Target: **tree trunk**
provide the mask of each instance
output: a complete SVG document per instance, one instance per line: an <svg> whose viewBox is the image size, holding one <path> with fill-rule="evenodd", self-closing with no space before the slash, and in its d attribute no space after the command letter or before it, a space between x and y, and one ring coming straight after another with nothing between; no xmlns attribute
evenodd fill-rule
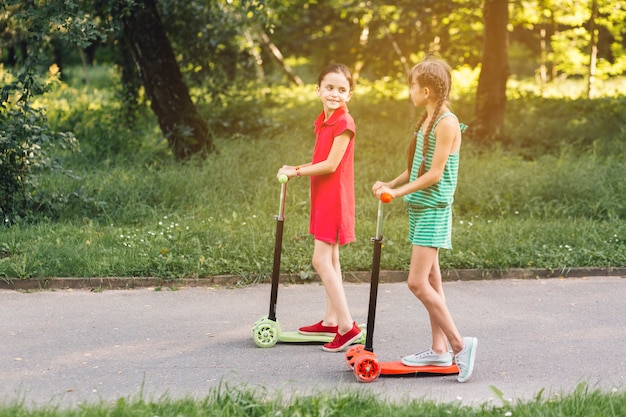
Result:
<svg viewBox="0 0 626 417"><path fill-rule="evenodd" d="M550 16L552 29L550 43L554 39L558 37L560 31L558 22L556 21L554 7L553 5L550 9ZM550 80L553 82L557 80L558 74L557 63L553 55L551 63L551 76Z"/></svg>
<svg viewBox="0 0 626 417"><path fill-rule="evenodd" d="M364 51L369 41L370 27L369 23L371 19L371 15L367 15L369 16L364 16L364 22L359 39L359 45L356 60L352 74L353 81L356 83L360 77L361 71L365 65Z"/></svg>
<svg viewBox="0 0 626 417"><path fill-rule="evenodd" d="M590 100L595 97L595 79L597 62L598 46L598 33L596 21L598 17L598 5L597 0L592 0L591 11L591 15L589 25L590 37L589 54L590 58L589 63L589 69L587 87L587 96Z"/></svg>
<svg viewBox="0 0 626 417"><path fill-rule="evenodd" d="M207 123L198 112L190 96L175 58L158 13L155 0L138 0L131 13L122 20L125 34L128 38L132 56L139 69L140 75L147 95L151 102L151 107L157 117L162 132L167 139L176 160L183 160L195 154L214 151L214 147Z"/></svg>
<svg viewBox="0 0 626 417"><path fill-rule="evenodd" d="M284 73L297 85L300 86L304 85L303 81L298 75L294 73L291 67L285 62L282 54L277 46L273 43L269 37L265 32L261 30L259 34L261 40L262 46L266 48L275 59Z"/></svg>
<svg viewBox="0 0 626 417"><path fill-rule="evenodd" d="M540 30L540 61L539 80L542 96L547 82L547 58L548 54L547 47L547 33L546 29L542 27Z"/></svg>
<svg viewBox="0 0 626 417"><path fill-rule="evenodd" d="M255 68L257 76L257 80L264 82L265 80L265 73L263 67L263 59L260 52L257 48L251 33L249 29L245 28L243 31L246 40L250 46L249 51L254 58L255 62Z"/></svg>
<svg viewBox="0 0 626 417"><path fill-rule="evenodd" d="M475 109L475 118L471 124L471 137L475 140L482 143L488 143L502 138L506 100L506 84L509 72L507 52L508 48L507 25L509 20L507 0L486 0L484 7L484 34L481 71L478 84Z"/></svg>
<svg viewBox="0 0 626 417"><path fill-rule="evenodd" d="M406 76L410 75L409 74L411 69L406 58L397 42L394 38L389 29L387 25L383 25L383 31L385 35L390 42L394 50L398 56L400 60Z"/></svg>

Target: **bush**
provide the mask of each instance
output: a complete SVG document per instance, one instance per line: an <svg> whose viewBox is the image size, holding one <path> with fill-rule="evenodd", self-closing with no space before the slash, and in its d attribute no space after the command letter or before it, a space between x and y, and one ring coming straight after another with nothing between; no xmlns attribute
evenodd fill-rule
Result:
<svg viewBox="0 0 626 417"><path fill-rule="evenodd" d="M603 157L626 153L626 114L623 110L626 106L626 96L592 99L578 99L527 97L507 101L506 131L508 139L503 144L514 149L524 158L535 159L547 153L557 154L563 151L573 150L577 155L586 152Z"/></svg>
<svg viewBox="0 0 626 417"><path fill-rule="evenodd" d="M31 103L31 94L44 92L45 87L41 81L30 72L24 72L17 79L0 69L0 78L4 82L0 92L0 220L4 224L11 224L17 219L33 215L49 198L37 193L37 183L36 172L46 170L61 170L61 164L50 156L50 149L57 145L71 149L78 145L72 133L56 133L49 127L45 114Z"/></svg>

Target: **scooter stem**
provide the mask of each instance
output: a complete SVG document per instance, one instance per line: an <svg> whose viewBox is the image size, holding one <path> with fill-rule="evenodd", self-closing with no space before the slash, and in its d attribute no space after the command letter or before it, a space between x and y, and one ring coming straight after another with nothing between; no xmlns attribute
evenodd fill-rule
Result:
<svg viewBox="0 0 626 417"><path fill-rule="evenodd" d="M275 216L276 222L276 230L274 254L273 268L272 273L271 288L270 303L268 317L271 321L276 321L276 309L280 271L282 248L282 243L285 213L285 205L287 186L287 182L281 182L281 186L279 210L278 214Z"/></svg>
<svg viewBox="0 0 626 417"><path fill-rule="evenodd" d="M387 202L392 201L389 199L380 199L378 203L376 233L372 240L374 247L372 262L372 268L370 286L370 294L367 326L366 339L364 349L370 352L373 352L373 339L375 319L379 279L380 261L382 249L383 235L382 235L384 211L383 208L383 201Z"/></svg>

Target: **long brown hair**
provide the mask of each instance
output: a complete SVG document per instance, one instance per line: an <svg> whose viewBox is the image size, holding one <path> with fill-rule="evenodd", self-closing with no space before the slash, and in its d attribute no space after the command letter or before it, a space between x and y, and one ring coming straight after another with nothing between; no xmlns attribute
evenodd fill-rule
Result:
<svg viewBox="0 0 626 417"><path fill-rule="evenodd" d="M407 79L409 85L417 82L421 88L427 87L437 99L437 103L434 113L431 118L425 135L422 150L422 158L418 173L418 176L424 175L425 169L425 160L429 147L429 137L434 124L439 115L444 104L449 106L449 96L451 85L451 69L448 64L441 60L433 57L427 57L424 61L415 65L411 70ZM407 152L408 168L409 175L411 173L414 157L416 151L417 137L420 128L428 116L425 111L415 126L415 132L411 141Z"/></svg>

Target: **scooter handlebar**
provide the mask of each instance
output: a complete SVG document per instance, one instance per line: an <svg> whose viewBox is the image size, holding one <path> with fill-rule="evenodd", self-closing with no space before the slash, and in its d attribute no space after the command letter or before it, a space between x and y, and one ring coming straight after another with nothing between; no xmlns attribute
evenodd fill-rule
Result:
<svg viewBox="0 0 626 417"><path fill-rule="evenodd" d="M388 203L392 201L393 199L392 195L389 193L383 193L380 198L380 200L384 203Z"/></svg>

